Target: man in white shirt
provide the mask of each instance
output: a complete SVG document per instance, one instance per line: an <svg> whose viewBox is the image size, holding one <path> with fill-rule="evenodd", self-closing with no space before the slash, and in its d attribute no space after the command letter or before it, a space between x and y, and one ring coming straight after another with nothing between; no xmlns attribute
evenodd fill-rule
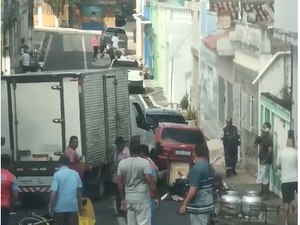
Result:
<svg viewBox="0 0 300 225"><path fill-rule="evenodd" d="M119 38L117 36L117 31L112 38L111 41L112 41L112 45L115 49L119 49L119 44L118 46L119 42Z"/></svg>
<svg viewBox="0 0 300 225"><path fill-rule="evenodd" d="M21 59L20 60L22 65L22 69L23 73L25 73L29 71L30 61L30 56L26 50L25 50L21 56Z"/></svg>
<svg viewBox="0 0 300 225"><path fill-rule="evenodd" d="M287 225L288 224L288 220L290 209L290 205L293 200L295 200L295 193L297 193L298 185L297 180L298 182L298 155L297 151L293 146L293 141L292 139L288 139L286 148L282 149L278 154L276 163L277 169L281 169L281 189L282 193L283 201L285 204L285 224Z"/></svg>
<svg viewBox="0 0 300 225"><path fill-rule="evenodd" d="M149 189L157 199L158 195L155 182L154 183L152 175L152 170L150 167L149 161L145 159L140 157L141 149L140 144L136 141L131 141L130 146L130 151L131 157L124 159L119 163L117 171L117 178L118 188L119 192L122 197L121 205L121 209L127 211L127 225L151 225L151 204L149 194ZM124 191L124 185L125 187L125 194Z"/></svg>

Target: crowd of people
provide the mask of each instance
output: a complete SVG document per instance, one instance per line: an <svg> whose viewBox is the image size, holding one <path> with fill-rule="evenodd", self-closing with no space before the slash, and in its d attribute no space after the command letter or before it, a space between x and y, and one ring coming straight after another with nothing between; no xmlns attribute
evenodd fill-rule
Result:
<svg viewBox="0 0 300 225"><path fill-rule="evenodd" d="M158 168L149 157L149 150L147 146L140 143L139 137L133 136L127 146L127 144L123 137L117 137L115 141L116 151L113 156L113 182L115 186L117 217L121 216L127 218L127 225L155 225L155 217L156 211L160 204L160 198L157 187L157 176ZM60 169L54 173L51 189L49 205L49 212L53 217L55 225L79 225L78 214L81 210L82 204L83 187L82 178L84 174L84 167L76 151L78 144L77 136L72 136L67 147L59 159ZM189 188L182 204L178 211L180 215L189 214L191 225L208 225L214 206L212 188L215 172L209 161L207 146L204 142L203 144L196 145L192 156L194 163L187 176L187 181ZM285 220L287 225L289 212L295 210L291 205L297 191L298 170L297 165L298 156L293 139L288 139L286 147L277 153L276 168L281 170L281 188L283 200L285 204ZM8 225L10 209L10 205L18 200L18 186L16 177L8 171L10 163L10 156L6 154L1 154L1 224ZM259 148L260 180L262 189L261 196L266 200L269 196L269 179L270 167L273 162L271 124L265 123L261 130L261 136L257 138L256 143ZM223 142L227 176L237 175L235 168L237 161L237 149L240 144L240 136L231 119L228 119L222 135Z"/></svg>
<svg viewBox="0 0 300 225"><path fill-rule="evenodd" d="M288 222L290 212L295 213L297 204L290 204L296 200L296 195L298 188L298 153L295 147L294 139L292 137L288 137L286 147L278 150L277 158L274 158L273 145L274 147L271 126L270 122L265 122L261 129L261 135L255 140L255 145L259 150L258 158L259 164L259 179L261 186L261 190L259 194L263 200L269 200L270 170L273 163L275 170L281 170L281 190L283 201L285 205L285 213L284 215L285 225L289 223ZM221 139L222 139L224 147L224 151L226 170L226 176L237 175L236 166L238 159L238 147L241 143L239 139L242 137L239 135L237 127L232 124L232 119L228 119L224 128Z"/></svg>
<svg viewBox="0 0 300 225"><path fill-rule="evenodd" d="M119 49L119 40L117 31L111 38L108 42L107 37L104 41L103 39L100 45L98 40L99 38L97 34L92 40L93 52L93 59L96 60L98 59L98 52L100 49L101 57L102 59L106 53L107 54L108 54L110 58L111 62L114 58L115 60L115 53L114 51Z"/></svg>

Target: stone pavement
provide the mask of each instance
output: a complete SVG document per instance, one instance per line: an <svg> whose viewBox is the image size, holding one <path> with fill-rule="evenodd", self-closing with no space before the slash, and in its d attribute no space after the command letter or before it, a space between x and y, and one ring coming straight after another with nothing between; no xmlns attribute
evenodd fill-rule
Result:
<svg viewBox="0 0 300 225"><path fill-rule="evenodd" d="M233 177L227 178L226 179L225 173L225 169L223 165L221 164L217 164L219 165L214 165L216 172L222 176L224 181L228 184L229 187L241 194L245 194L248 191L254 190L255 191L260 191L260 186L261 185L256 182L256 178L247 173L248 172L242 169L237 169L237 171L238 175ZM283 225L284 224L283 217L282 212L283 214L282 207L279 214L279 218L275 212L268 212L267 216L268 222L268 224L274 223L273 224ZM270 199L264 202L266 205L273 208L277 206L282 206L282 199L276 195L272 193L271 195L270 193ZM290 221L289 225L294 225L298 224L297 221L297 215L291 215L290 217Z"/></svg>

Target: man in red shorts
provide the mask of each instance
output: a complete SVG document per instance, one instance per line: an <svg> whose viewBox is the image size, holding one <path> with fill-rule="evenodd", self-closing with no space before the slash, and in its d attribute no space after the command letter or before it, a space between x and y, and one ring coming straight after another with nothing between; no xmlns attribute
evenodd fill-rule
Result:
<svg viewBox="0 0 300 225"><path fill-rule="evenodd" d="M2 154L1 157L1 225L8 225L9 223L10 209L11 204L15 203L18 199L18 186L16 177L11 173L8 171L9 165L10 167L11 160L10 156L7 154Z"/></svg>

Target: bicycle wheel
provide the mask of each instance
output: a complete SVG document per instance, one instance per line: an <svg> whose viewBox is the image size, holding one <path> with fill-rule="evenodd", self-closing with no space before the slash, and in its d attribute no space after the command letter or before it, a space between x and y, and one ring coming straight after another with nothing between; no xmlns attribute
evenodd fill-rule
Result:
<svg viewBox="0 0 300 225"><path fill-rule="evenodd" d="M20 225L36 225L34 224L39 225L49 225L48 221L43 218L44 217L36 216L29 216L24 218L17 224Z"/></svg>

